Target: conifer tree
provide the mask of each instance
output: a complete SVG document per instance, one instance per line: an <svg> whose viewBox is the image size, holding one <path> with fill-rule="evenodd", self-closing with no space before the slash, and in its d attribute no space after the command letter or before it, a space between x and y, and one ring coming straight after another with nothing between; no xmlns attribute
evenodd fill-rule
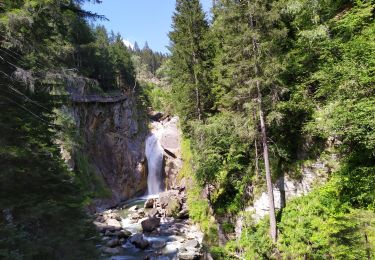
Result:
<svg viewBox="0 0 375 260"><path fill-rule="evenodd" d="M285 31L280 23L277 9L273 7L272 1L265 1L253 0L241 1L223 0L217 8L218 16L216 22L217 29L223 37L223 51L219 58L218 65L219 79L222 83L225 91L221 91L221 96L223 103L237 110L242 111L253 117L254 108L257 112L256 116L260 124L260 139L263 149L263 155L269 201L270 215L270 236L275 243L277 236L275 210L269 158L266 118L267 111L273 106L282 91L279 75L282 70L282 66L279 60L280 54L279 46L281 41L285 35Z"/></svg>
<svg viewBox="0 0 375 260"><path fill-rule="evenodd" d="M205 40L209 27L207 22L199 0L176 0L176 10L173 17L173 31L169 32L171 57L170 68L172 83L177 102L177 109L183 120L194 119L202 120L211 107L211 101L209 85L209 75L210 59L206 41Z"/></svg>

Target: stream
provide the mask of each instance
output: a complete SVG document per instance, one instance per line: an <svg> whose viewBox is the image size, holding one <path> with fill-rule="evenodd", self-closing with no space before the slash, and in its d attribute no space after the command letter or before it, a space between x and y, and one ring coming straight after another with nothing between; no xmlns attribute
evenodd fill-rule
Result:
<svg viewBox="0 0 375 260"><path fill-rule="evenodd" d="M129 200L116 209L110 209L96 214L96 219L94 223L101 237L101 241L98 245L102 252L101 259L124 260L140 259L161 260L184 259L201 259L203 234L189 219L189 213L186 202L186 194L185 187L175 186L164 192L163 168L164 164L164 148L161 143L162 138L167 138L168 151L175 151L173 145L178 145L178 135L171 134L166 125L176 124L177 119L164 122L153 121L151 134L146 138L145 152L148 167L147 192L145 196Z"/></svg>

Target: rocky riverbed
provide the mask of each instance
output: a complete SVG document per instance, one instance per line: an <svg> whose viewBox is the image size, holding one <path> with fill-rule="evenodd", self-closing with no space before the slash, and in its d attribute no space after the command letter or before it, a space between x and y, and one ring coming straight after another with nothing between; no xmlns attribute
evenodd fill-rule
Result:
<svg viewBox="0 0 375 260"><path fill-rule="evenodd" d="M136 259L198 259L202 259L202 243L203 235L199 228L189 220L189 213L186 204L186 196L184 187L177 187L150 198L139 198L128 202L121 207L112 210L108 210L97 214L94 223L101 236L101 242L99 246L102 252L102 259L111 259L115 260Z"/></svg>

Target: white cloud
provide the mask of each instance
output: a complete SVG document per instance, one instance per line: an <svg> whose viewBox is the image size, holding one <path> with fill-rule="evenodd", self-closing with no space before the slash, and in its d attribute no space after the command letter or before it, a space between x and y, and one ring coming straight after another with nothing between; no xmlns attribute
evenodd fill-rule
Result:
<svg viewBox="0 0 375 260"><path fill-rule="evenodd" d="M134 43L131 42L131 41L124 39L123 40L124 44L129 48L133 49L134 47Z"/></svg>

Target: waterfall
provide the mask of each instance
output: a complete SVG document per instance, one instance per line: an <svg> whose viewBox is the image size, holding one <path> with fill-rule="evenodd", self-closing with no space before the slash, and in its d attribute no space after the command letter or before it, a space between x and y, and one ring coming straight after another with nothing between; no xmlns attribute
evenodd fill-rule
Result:
<svg viewBox="0 0 375 260"><path fill-rule="evenodd" d="M163 188L162 172L163 164L163 150L157 137L155 134L152 134L147 137L146 142L146 146L145 150L148 166L148 177L147 179L148 191L147 195L155 195L161 192Z"/></svg>

